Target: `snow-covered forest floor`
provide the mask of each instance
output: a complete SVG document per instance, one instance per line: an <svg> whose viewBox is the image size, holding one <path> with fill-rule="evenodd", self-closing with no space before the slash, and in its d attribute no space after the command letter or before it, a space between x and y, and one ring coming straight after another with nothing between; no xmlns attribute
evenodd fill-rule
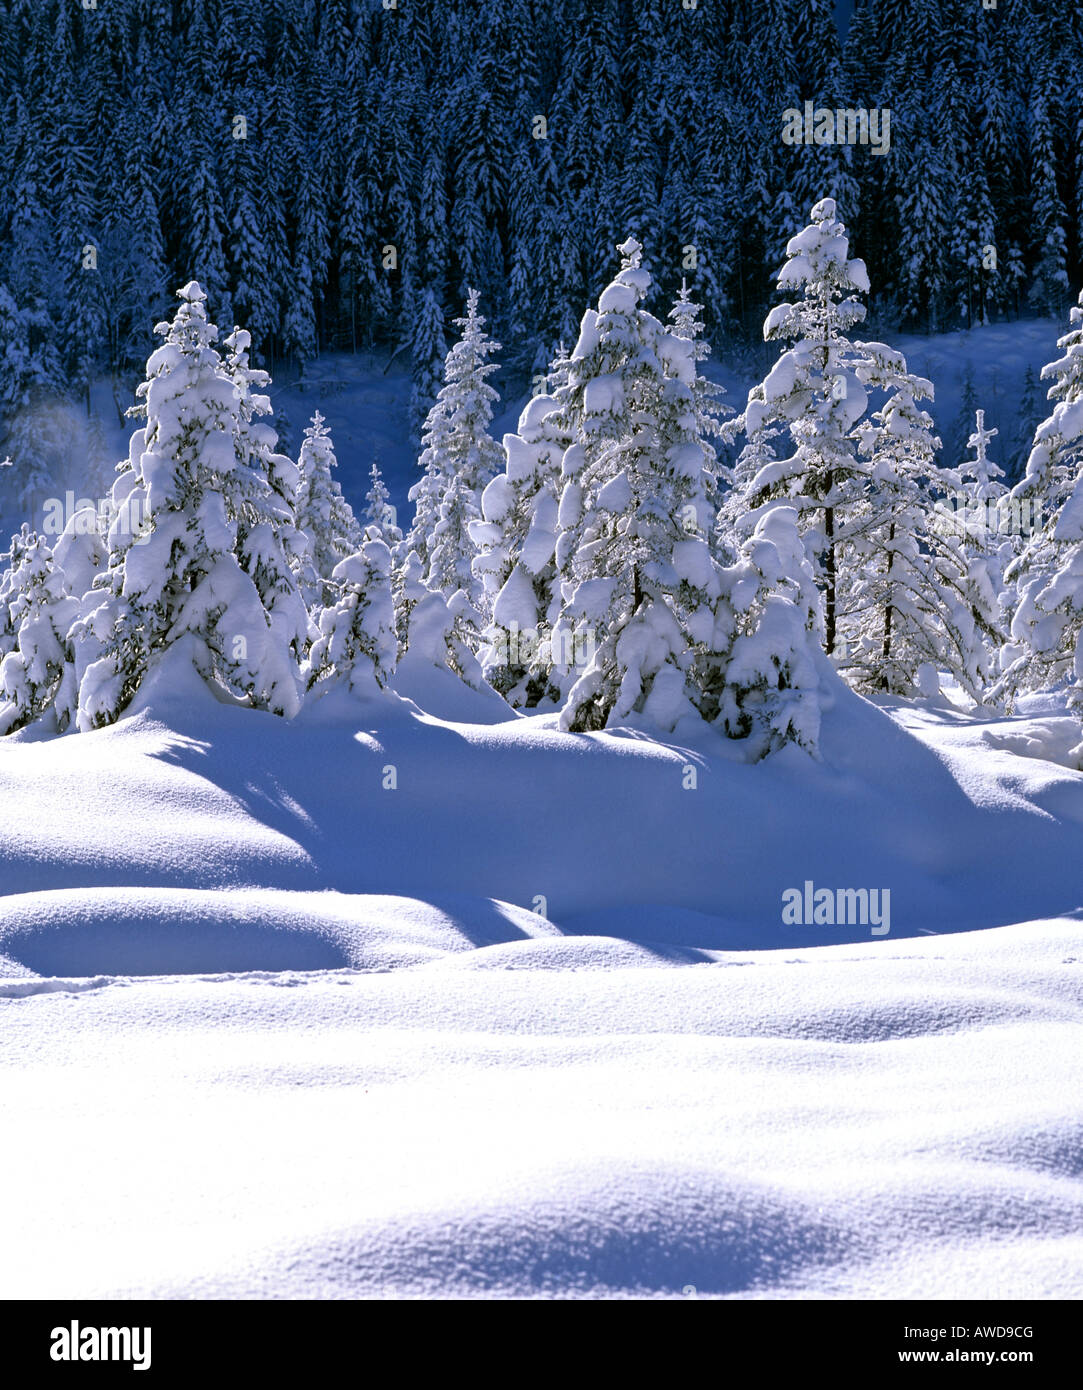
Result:
<svg viewBox="0 0 1083 1390"><path fill-rule="evenodd" d="M792 745L755 765L701 720L659 737L641 730L564 734L557 713L528 715L408 653L390 691L335 689L290 721L217 701L178 642L114 726L57 739L34 724L0 742L0 1077L7 1201L0 1297L627 1296L1077 1297L1083 1287L1083 1081L1079 725L1058 699L1026 696L1014 716L969 713L966 699L864 701L836 679L824 684L818 759ZM335 355L272 391L284 446L292 452L316 408L330 421L346 497L358 508L375 458L404 520L417 460L407 432L410 379L392 363ZM950 440L982 406L1000 430L998 457L1012 476L1026 377L1052 355L1059 326L1045 320L899 343L937 386L937 427ZM877 894L880 916L845 926L794 921L784 902L827 887ZM759 369L715 371L738 409ZM523 398L503 400L491 434L513 429Z"/></svg>
<svg viewBox="0 0 1083 1390"><path fill-rule="evenodd" d="M0 1002L7 1187L2 1296L717 1295L1076 1297L1083 1286L1083 1128L1079 1115L1083 966L1079 854L1083 775L1060 766L1077 726L1046 702L1011 720L974 719L950 707L878 708L843 689L825 715L821 764L793 748L751 768L734 761L710 730L696 748L634 734L562 735L553 716L523 717L431 669L405 698L326 700L295 723L223 705L167 664L117 726L72 738L43 740L27 730L0 745ZM780 894L804 881L891 889L890 935L875 941L869 927L782 926Z"/></svg>

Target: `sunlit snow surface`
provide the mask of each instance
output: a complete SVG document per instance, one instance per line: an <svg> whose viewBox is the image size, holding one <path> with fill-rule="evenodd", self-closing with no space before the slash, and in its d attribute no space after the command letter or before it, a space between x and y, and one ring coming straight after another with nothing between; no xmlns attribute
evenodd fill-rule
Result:
<svg viewBox="0 0 1083 1390"><path fill-rule="evenodd" d="M740 1296L1077 1297L1083 1294L1083 775L1067 767L1075 726L1052 706L1015 720L975 721L949 709L881 710L842 691L825 719L823 764L794 753L746 768L706 737L662 744L642 735L562 736L549 718L518 719L442 680L373 706L330 701L294 725L218 705L171 674L172 699L155 698L113 730L40 743L22 734L0 746L0 1173L4 1205L0 1297ZM867 927L782 927L779 895L807 878L825 886L891 888L891 935L874 941Z"/></svg>

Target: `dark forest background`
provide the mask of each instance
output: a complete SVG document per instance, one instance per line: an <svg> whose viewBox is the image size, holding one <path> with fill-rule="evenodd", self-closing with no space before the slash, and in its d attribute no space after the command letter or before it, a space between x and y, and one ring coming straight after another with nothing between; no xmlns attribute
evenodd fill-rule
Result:
<svg viewBox="0 0 1083 1390"><path fill-rule="evenodd" d="M137 376L177 285L198 278L219 324L248 326L263 365L302 364L324 350L380 349L412 358L419 409L434 395L453 319L474 284L512 372L527 377L574 337L582 310L615 271L615 244L632 231L643 243L662 313L687 275L717 353L757 338L786 242L819 197L833 195L870 272L875 322L925 332L1023 314L1062 314L1080 277L1083 200L1079 75L1083 68L1083 8L1074 0L895 0L856 1L843 39L826 0L700 0L693 10L676 0L399 0L392 10L374 0L0 0L0 185L0 451L6 415L35 392L85 393L97 375ZM891 153L845 147L788 147L781 142L782 111L807 99L823 105L891 108Z"/></svg>

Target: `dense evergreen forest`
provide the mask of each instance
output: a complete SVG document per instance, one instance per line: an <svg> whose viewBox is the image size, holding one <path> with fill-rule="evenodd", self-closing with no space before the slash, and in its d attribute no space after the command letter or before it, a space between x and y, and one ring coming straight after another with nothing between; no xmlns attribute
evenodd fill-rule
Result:
<svg viewBox="0 0 1083 1390"><path fill-rule="evenodd" d="M541 369L616 267L615 244L631 233L642 242L661 306L688 277L715 351L758 337L785 243L820 196L834 197L870 269L874 321L921 331L1034 312L1063 315L1080 272L1083 188L1076 89L1083 53L1083 15L1075 1L859 0L843 39L827 0L186 0L0 0L1 169L6 195L0 206L0 444L20 403L52 390L80 395L101 372L128 381L142 366L175 286L197 278L217 322L248 327L256 360L273 369L333 349L381 348L413 358L419 420L435 395L453 321L474 285L513 375ZM783 111L804 104L890 110L890 148L783 143Z"/></svg>

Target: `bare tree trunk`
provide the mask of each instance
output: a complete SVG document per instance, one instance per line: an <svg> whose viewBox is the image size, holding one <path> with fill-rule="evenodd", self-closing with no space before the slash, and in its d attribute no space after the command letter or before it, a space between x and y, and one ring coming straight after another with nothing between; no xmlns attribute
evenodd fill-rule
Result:
<svg viewBox="0 0 1083 1390"><path fill-rule="evenodd" d="M825 562L825 645L828 656L834 656L836 643L837 613L837 581L834 507L825 507L825 531L827 540ZM829 493L833 485L833 474L828 474Z"/></svg>
<svg viewBox="0 0 1083 1390"><path fill-rule="evenodd" d="M888 600L885 608L882 647L882 658L884 669L881 675L881 685L885 691L891 689L886 668L891 655L893 640L893 611L892 594L890 584L890 576L894 563L894 553L892 550L888 564ZM895 522L889 525L889 541L893 542L895 537Z"/></svg>

